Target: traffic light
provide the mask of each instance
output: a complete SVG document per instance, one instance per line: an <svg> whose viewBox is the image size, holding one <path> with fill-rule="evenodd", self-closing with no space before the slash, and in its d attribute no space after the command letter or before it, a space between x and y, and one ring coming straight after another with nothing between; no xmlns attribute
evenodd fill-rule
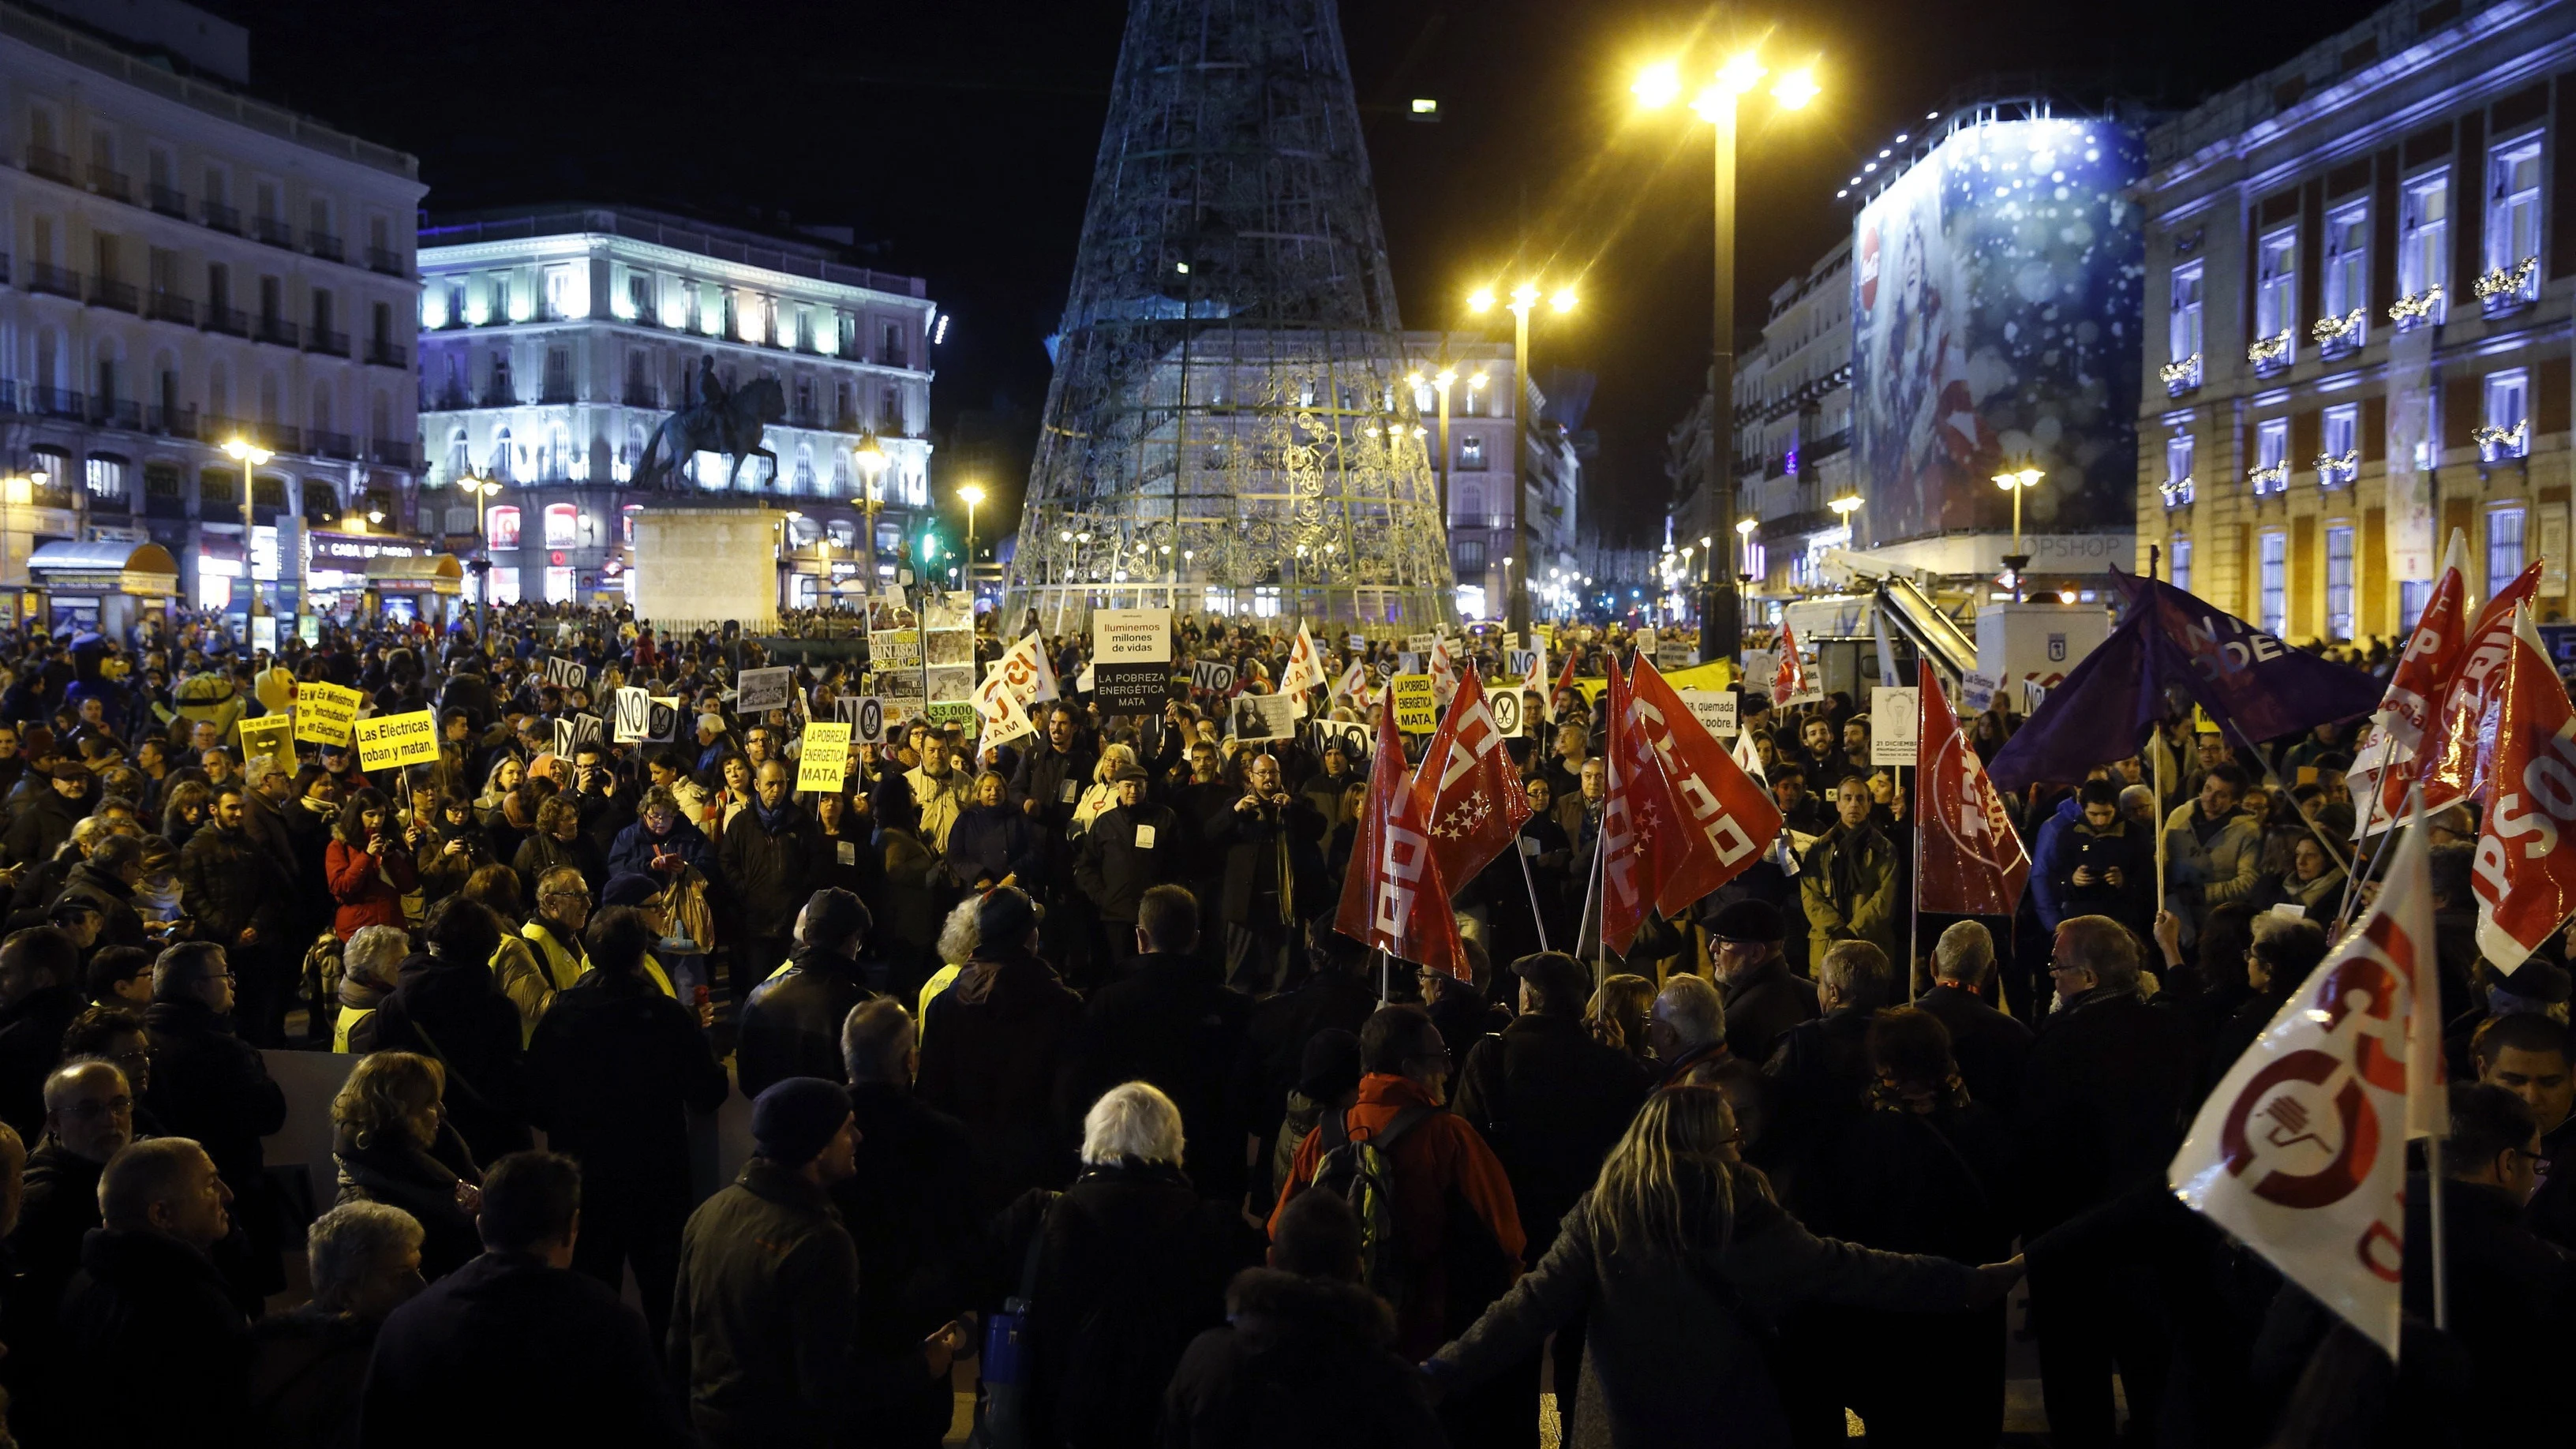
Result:
<svg viewBox="0 0 2576 1449"><path fill-rule="evenodd" d="M941 555L939 540L935 529L926 529L921 539L919 559L925 568Z"/></svg>

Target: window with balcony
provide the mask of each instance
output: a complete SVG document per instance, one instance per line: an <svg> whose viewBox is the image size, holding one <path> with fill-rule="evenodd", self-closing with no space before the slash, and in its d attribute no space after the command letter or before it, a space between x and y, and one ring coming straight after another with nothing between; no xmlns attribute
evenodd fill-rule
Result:
<svg viewBox="0 0 2576 1449"><path fill-rule="evenodd" d="M2476 286L2481 306L2489 314L2513 310L2537 300L2540 285L2539 260L2541 221L2541 138L2534 134L2498 145L2490 153L2484 237L2486 241L2485 269Z"/></svg>
<svg viewBox="0 0 2576 1449"><path fill-rule="evenodd" d="M126 465L121 459L93 456L85 461L84 471L85 483L90 496L94 499L122 505L127 499L125 471Z"/></svg>
<svg viewBox="0 0 2576 1449"><path fill-rule="evenodd" d="M1464 469L1483 469L1487 467L1485 440L1481 435L1467 434L1459 437L1457 441L1458 451L1457 467Z"/></svg>
<svg viewBox="0 0 2576 1449"><path fill-rule="evenodd" d="M2274 418L2257 423L2255 466L2249 471L2249 481L2256 497L2281 493L2286 487L2288 468L2288 419Z"/></svg>
<svg viewBox="0 0 2576 1449"><path fill-rule="evenodd" d="M879 427L881 431L890 435L903 435L905 431L901 393L897 387L889 385L883 389L879 414Z"/></svg>
<svg viewBox="0 0 2576 1449"><path fill-rule="evenodd" d="M2170 581L2175 588L2188 592L2191 588L2192 566L2192 540L2188 535L2176 534L2169 541L2169 567Z"/></svg>
<svg viewBox="0 0 2576 1449"><path fill-rule="evenodd" d="M2194 471L2196 450L2194 436L2187 432L2168 437L2165 446L2166 476L2160 487L2165 505L2169 508L2185 506L2193 502L2195 493Z"/></svg>
<svg viewBox="0 0 2576 1449"><path fill-rule="evenodd" d="M2248 348L2248 359L2261 373L2287 366L2295 356L2295 328L2297 324L2297 228L2291 225L2261 237L2257 250L2254 336Z"/></svg>
<svg viewBox="0 0 2576 1449"><path fill-rule="evenodd" d="M516 506L501 505L489 508L486 513L486 535L489 548L514 549L520 545L520 511Z"/></svg>
<svg viewBox="0 0 2576 1449"><path fill-rule="evenodd" d="M2388 319L2401 330L2442 321L2445 313L2444 279L2449 269L2448 195L2449 179L2446 169L2409 177L2402 192L2397 264L2399 296L2389 305Z"/></svg>
<svg viewBox="0 0 2576 1449"><path fill-rule="evenodd" d="M571 548L577 546L578 524L578 509L572 504L552 504L543 510L544 536L547 548Z"/></svg>
<svg viewBox="0 0 2576 1449"><path fill-rule="evenodd" d="M2172 269L2168 328L2169 360L2162 372L2170 395L2186 392L2200 385L2204 371L2203 265L2196 261Z"/></svg>
<svg viewBox="0 0 2576 1449"><path fill-rule="evenodd" d="M2483 462L2490 462L2527 457L2530 451L2529 374L2525 369L2512 369L2488 374L2483 383L2483 423L2472 432Z"/></svg>
<svg viewBox="0 0 2576 1449"><path fill-rule="evenodd" d="M2328 526L2325 532L2325 623L2328 637L2335 640L2350 640L2353 636L2354 567L2355 530L2348 525Z"/></svg>
<svg viewBox="0 0 2576 1449"><path fill-rule="evenodd" d="M1460 538L1452 542L1454 570L1460 578L1481 579L1486 571L1488 559L1487 541L1481 538Z"/></svg>
<svg viewBox="0 0 2576 1449"><path fill-rule="evenodd" d="M2487 514L2486 565L2486 593L2490 596L2509 585L2526 568L2525 545L2525 510L2519 506L2495 508Z"/></svg>
<svg viewBox="0 0 2576 1449"><path fill-rule="evenodd" d="M2263 532L2258 539L2259 623L2264 631L2278 637L2286 632L2286 534L2276 530Z"/></svg>
<svg viewBox="0 0 2576 1449"><path fill-rule="evenodd" d="M1460 416L1473 417L1482 417L1488 414L1489 384L1482 373L1468 379L1464 394L1463 404L1458 410Z"/></svg>
<svg viewBox="0 0 2576 1449"><path fill-rule="evenodd" d="M2321 486L2331 489L2350 485L2356 476L2360 457L2358 445L2359 427L2359 403L2348 403L2326 407L2322 414L2322 452L2315 462Z"/></svg>
<svg viewBox="0 0 2576 1449"><path fill-rule="evenodd" d="M2359 348L2366 338L2368 279L2368 210L2366 202L2339 209L2327 218L2321 290L2322 314L2313 325L2313 336L2324 356L2340 355Z"/></svg>

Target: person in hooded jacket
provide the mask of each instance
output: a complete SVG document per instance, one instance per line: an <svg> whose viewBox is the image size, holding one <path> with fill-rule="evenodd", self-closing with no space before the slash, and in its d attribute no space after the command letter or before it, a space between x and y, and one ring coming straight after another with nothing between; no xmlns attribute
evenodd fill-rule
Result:
<svg viewBox="0 0 2576 1449"><path fill-rule="evenodd" d="M1000 1228L995 1288L1011 1295L1034 1283L1027 1325L1030 1442L1079 1449L1116 1449L1151 1442L1163 1418L1163 1394L1193 1336L1224 1321L1224 1287L1238 1271L1259 1261L1262 1241L1231 1205L1202 1198L1179 1168L1186 1148L1180 1112L1167 1096L1145 1082L1129 1082L1105 1093L1085 1115L1081 1176L1061 1195L1033 1189L1013 1205Z"/></svg>
<svg viewBox="0 0 2576 1449"><path fill-rule="evenodd" d="M930 1001L924 1015L917 1091L924 1103L960 1118L974 1135L979 1151L978 1201L987 1211L1006 1204L1028 1189L1063 1182L1069 1170L1066 1123L1058 1116L1059 1079L1083 1011L1082 999L1063 985L1037 950L1038 913L1033 902L1017 888L1003 887L986 894L977 908L978 945L949 988Z"/></svg>
<svg viewBox="0 0 2576 1449"><path fill-rule="evenodd" d="M1394 1317L1388 1305L1362 1285L1361 1226L1345 1199L1333 1193L1306 1193L1281 1214L1265 1267L1244 1269L1227 1289L1226 1325L1205 1330L1187 1348L1166 1392L1161 1449L1438 1449L1449 1442L1414 1366L1393 1351Z"/></svg>
<svg viewBox="0 0 2576 1449"><path fill-rule="evenodd" d="M753 989L739 1016L736 1072L745 1095L754 1097L776 1082L800 1075L838 1081L843 1071L838 1035L851 1009L874 995L864 984L860 954L873 924L864 902L848 891L828 888L814 892L796 918L796 943L787 963Z"/></svg>
<svg viewBox="0 0 2576 1449"><path fill-rule="evenodd" d="M424 926L427 953L406 959L399 968L397 989L350 1035L354 1051L407 1050L435 1058L447 1068L446 1110L478 1162L491 1162L506 1154L527 1149L531 1140L521 1109L522 1043L519 1010L496 988L490 962L502 937L498 921L486 907L457 895L439 903Z"/></svg>

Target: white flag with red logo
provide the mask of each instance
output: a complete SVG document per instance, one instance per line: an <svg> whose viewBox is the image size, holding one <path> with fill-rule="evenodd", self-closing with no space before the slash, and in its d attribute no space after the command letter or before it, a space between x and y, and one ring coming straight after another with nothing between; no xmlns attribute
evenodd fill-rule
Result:
<svg viewBox="0 0 2576 1449"><path fill-rule="evenodd" d="M2441 1029L2426 828L2419 824L2406 829L2372 910L2295 992L2206 1100L2167 1176L2179 1198L2258 1251L2289 1278L2396 1356L2405 1253L2426 1245L2405 1243L2405 1138L2445 1131L2447 1114L2441 1091Z"/></svg>
<svg viewBox="0 0 2576 1449"><path fill-rule="evenodd" d="M1547 687L1545 672L1547 645L1545 639L1533 636L1531 640L1530 663L1519 687L1526 693L1535 694L1542 702L1540 708L1544 718L1553 721L1555 714L1555 702Z"/></svg>
<svg viewBox="0 0 2576 1449"><path fill-rule="evenodd" d="M2422 746L2442 684L2459 664L2465 641L2465 538L2454 529L2446 551L2445 566L2406 641L2380 707L2355 746L2346 782L2355 808L2355 841L2389 828L2417 773L2412 767Z"/></svg>
<svg viewBox="0 0 2576 1449"><path fill-rule="evenodd" d="M1059 698L1057 677L1038 634L1033 630L1003 655L998 663L997 673L1004 678L1010 691L1023 708L1036 703Z"/></svg>
<svg viewBox="0 0 2576 1449"><path fill-rule="evenodd" d="M1918 660L1917 817L1919 822L1918 909L1945 913L2010 916L2015 913L2032 865L1996 790L1961 729L1928 660Z"/></svg>
<svg viewBox="0 0 2576 1449"><path fill-rule="evenodd" d="M2515 611L2510 653L2479 731L2486 789L2471 884L2478 906L2477 941L2480 955L2510 974L2576 911L2576 713L2532 623L2528 603Z"/></svg>
<svg viewBox="0 0 2576 1449"><path fill-rule="evenodd" d="M1012 686L1009 672L998 667L975 688L972 700L979 722L980 741L985 748L1035 733L1035 728Z"/></svg>
<svg viewBox="0 0 2576 1449"><path fill-rule="evenodd" d="M1381 716L1367 802L1357 821L1354 845L1334 923L1341 933L1406 961L1436 967L1464 981L1472 977L1459 944L1455 915L1433 857L1431 838L1422 826L1408 776L1401 735L1390 711Z"/></svg>
<svg viewBox="0 0 2576 1449"><path fill-rule="evenodd" d="M1640 657L1629 681L1628 710L1654 754L1677 814L1687 854L1679 867L1659 882L1655 893L1659 907L1669 914L1679 913L1759 860L1763 849L1779 832L1784 821L1766 789L1747 776L1649 660Z"/></svg>
<svg viewBox="0 0 2576 1449"><path fill-rule="evenodd" d="M1283 669L1278 692L1291 696L1295 714L1302 717L1306 712L1306 692L1325 685L1327 679L1321 659L1307 627L1301 622L1289 659Z"/></svg>
<svg viewBox="0 0 2576 1449"><path fill-rule="evenodd" d="M1489 710L1480 677L1469 670L1430 741L1412 784L1416 810L1431 834L1433 856L1443 881L1461 886L1512 845L1532 811L1515 766Z"/></svg>
<svg viewBox="0 0 2576 1449"><path fill-rule="evenodd" d="M1436 705L1446 707L1456 695L1458 688L1458 675L1445 637L1437 637L1429 654L1427 670L1433 682Z"/></svg>
<svg viewBox="0 0 2576 1449"><path fill-rule="evenodd" d="M1772 697L1774 704L1782 707L1821 698L1821 692L1812 687L1810 677L1800 656L1793 631L1784 621L1779 642L1779 657L1772 685Z"/></svg>
<svg viewBox="0 0 2576 1449"><path fill-rule="evenodd" d="M2426 738L2416 761L2424 787L2416 808L2429 813L2487 792L2483 771L2491 754L2482 746L2482 723L2492 711L2503 668L2511 654L2516 607L2535 593L2544 564L2536 561L2488 603L2469 628L2455 665L2442 680Z"/></svg>

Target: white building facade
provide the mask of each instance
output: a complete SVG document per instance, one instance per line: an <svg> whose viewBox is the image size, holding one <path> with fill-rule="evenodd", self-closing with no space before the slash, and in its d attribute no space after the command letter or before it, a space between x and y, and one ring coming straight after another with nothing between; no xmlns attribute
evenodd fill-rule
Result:
<svg viewBox="0 0 2576 1449"><path fill-rule="evenodd" d="M1449 546L1462 616L1499 619L1508 613L1508 591L1526 564L1535 565L1534 613L1547 616L1550 581L1567 576L1577 562L1576 527L1582 463L1564 426L1543 414L1548 401L1533 382L1522 388L1511 344L1456 333L1408 332L1404 336L1410 383L1447 510ZM1449 388L1449 440L1444 461L1438 436L1439 376L1445 371L1455 377ZM1532 417L1525 459L1513 458L1516 396ZM1531 559L1518 557L1517 509L1529 519Z"/></svg>
<svg viewBox="0 0 2576 1449"><path fill-rule="evenodd" d="M246 34L186 5L160 4L149 15L211 39L191 48L154 34L129 47L29 12L0 5L0 213L10 244L0 310L0 467L12 480L0 512L0 570L28 583L28 555L43 543L84 539L159 543L180 561L180 600L203 608L240 607L235 587L247 562L282 613L292 612L305 575L299 560L336 537L397 532L410 524L416 467L411 331L418 287L411 270L420 185L414 159L245 96ZM271 455L255 468L246 536L242 466L222 449L237 440ZM95 602L54 597L57 621L95 620ZM95 24L111 25L130 7L96 6ZM140 54L145 43L188 62L176 65Z"/></svg>
<svg viewBox="0 0 2576 1449"><path fill-rule="evenodd" d="M793 514L780 603L807 608L853 592L869 571L888 584L918 551L917 523L929 516L929 358L941 321L923 280L846 264L831 245L742 231L633 208L548 207L464 217L422 233L419 361L425 511L435 508L453 545L487 551L493 601L614 602L630 596L633 572L663 562L633 556L632 513L660 497L629 485L662 420L697 400L702 364L730 391L765 377L779 381L786 410L763 438L777 465L753 457L731 472L715 454L698 454L675 486L709 501L762 499ZM502 484L476 514L475 495L455 486L468 477Z"/></svg>

